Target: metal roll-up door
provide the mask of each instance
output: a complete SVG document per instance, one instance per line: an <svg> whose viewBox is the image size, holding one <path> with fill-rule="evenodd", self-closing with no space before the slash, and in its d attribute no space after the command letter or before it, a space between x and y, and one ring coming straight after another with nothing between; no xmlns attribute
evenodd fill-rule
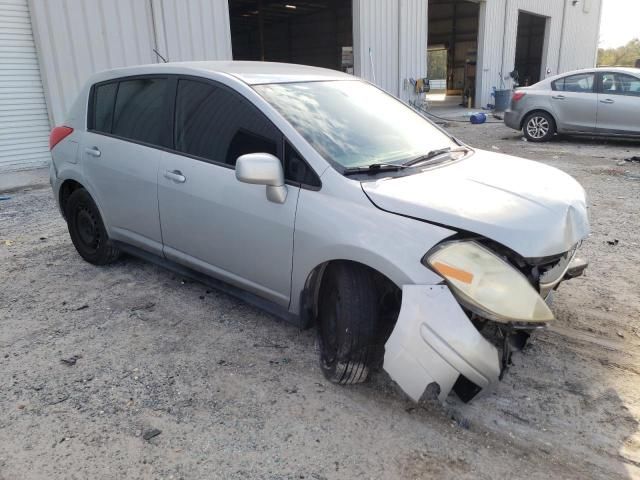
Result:
<svg viewBox="0 0 640 480"><path fill-rule="evenodd" d="M49 161L48 136L50 128L47 110L33 34L27 0L0 0L0 171L25 169L44 165Z"/></svg>

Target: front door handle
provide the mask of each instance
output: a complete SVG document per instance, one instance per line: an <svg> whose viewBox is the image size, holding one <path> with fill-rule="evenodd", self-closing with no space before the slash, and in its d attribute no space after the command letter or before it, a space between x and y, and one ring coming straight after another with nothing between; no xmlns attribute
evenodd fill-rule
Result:
<svg viewBox="0 0 640 480"><path fill-rule="evenodd" d="M182 172L178 170L174 170L172 171L165 171L164 173L164 177L177 183L185 183L186 179L186 178L182 173Z"/></svg>
<svg viewBox="0 0 640 480"><path fill-rule="evenodd" d="M86 147L85 152L89 155L96 157L100 157L101 156L101 152L98 148L94 146L95 147L87 148Z"/></svg>
<svg viewBox="0 0 640 480"><path fill-rule="evenodd" d="M552 96L552 99L560 100L564 100L566 97L563 95L554 95L556 96Z"/></svg>
<svg viewBox="0 0 640 480"><path fill-rule="evenodd" d="M613 99L606 99L604 100L600 100L601 103L606 104L611 104L615 103Z"/></svg>

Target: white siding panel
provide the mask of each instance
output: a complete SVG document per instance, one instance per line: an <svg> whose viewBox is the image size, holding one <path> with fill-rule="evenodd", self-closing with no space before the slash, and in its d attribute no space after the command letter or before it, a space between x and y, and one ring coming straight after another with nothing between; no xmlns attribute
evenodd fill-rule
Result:
<svg viewBox="0 0 640 480"><path fill-rule="evenodd" d="M405 100L411 97L412 88L407 80L426 76L427 27L428 19L427 14L428 0L354 0L353 5L354 67L355 74L376 84L388 92Z"/></svg>
<svg viewBox="0 0 640 480"><path fill-rule="evenodd" d="M46 164L50 158L48 143L49 122L38 62L35 52L35 45L31 25L27 0L1 0L0 5L0 172L39 166Z"/></svg>
<svg viewBox="0 0 640 480"><path fill-rule="evenodd" d="M154 40L148 17L148 3L144 1L116 0L105 1L101 0L30 0L32 20L38 48L38 56L41 64L52 124L61 124L81 87L93 73L106 69L154 62Z"/></svg>
<svg viewBox="0 0 640 480"><path fill-rule="evenodd" d="M399 95L398 85L399 59L398 16L399 12L398 3L394 0L354 0L353 8L354 24L354 60L355 74L374 83L394 95Z"/></svg>
<svg viewBox="0 0 640 480"><path fill-rule="evenodd" d="M399 55L399 95L404 101L412 98L414 89L409 80L427 76L427 56L428 0L400 0Z"/></svg>
<svg viewBox="0 0 640 480"><path fill-rule="evenodd" d="M478 43L478 77L476 106L483 106L491 102L492 87L511 89L512 83L509 78L505 79L514 68L517 33L518 13L522 11L547 17L547 37L543 54L542 77L547 76L546 71L550 70L549 76L573 69L594 67L597 45L602 0L592 0L589 11L585 12L580 2L573 6L573 0L487 0L480 3L480 23Z"/></svg>
<svg viewBox="0 0 640 480"><path fill-rule="evenodd" d="M102 70L161 61L153 51L154 47L170 61L231 59L231 43L227 0L29 0L43 78L52 124L61 124L78 91L91 75ZM2 50L2 35L16 36L13 42L22 41L21 26L3 16L2 21L11 23L11 30L0 29L0 57L15 58L11 50ZM29 53L35 56L35 50L26 41L23 48L30 48Z"/></svg>
<svg viewBox="0 0 640 480"><path fill-rule="evenodd" d="M228 0L191 0L187 2L183 0L152 0L154 27L158 40L158 48L160 53L170 61L209 60L232 60Z"/></svg>
<svg viewBox="0 0 640 480"><path fill-rule="evenodd" d="M591 68L596 62L602 6L602 0L593 0L589 2L589 8L585 9L586 3L581 7L579 3L574 7L571 2L567 5L562 38L562 48L559 53L558 64L558 71L563 72L583 68Z"/></svg>

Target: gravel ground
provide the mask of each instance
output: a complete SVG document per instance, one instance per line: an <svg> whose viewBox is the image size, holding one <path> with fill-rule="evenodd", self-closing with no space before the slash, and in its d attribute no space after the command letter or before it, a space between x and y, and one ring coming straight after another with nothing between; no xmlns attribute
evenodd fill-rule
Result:
<svg viewBox="0 0 640 480"><path fill-rule="evenodd" d="M380 372L364 385L345 388L326 383L318 367L314 331L301 331L235 299L129 256L109 267L98 268L82 261L75 251L47 186L10 193L12 199L0 201L0 476L1 480L41 478L177 478L194 479L227 478L313 479L354 478L471 478L584 479L640 478L640 298L640 234L640 164L618 164L626 157L640 154L640 144L564 138L542 146L524 142L518 134L497 123L474 126L455 124L449 130L474 146L544 161L575 176L589 192L593 233L580 252L591 261L587 276L564 284L554 299L557 320L551 329L536 335L524 352L514 355L514 364L494 393L465 406L452 395L445 405L414 405Z"/></svg>

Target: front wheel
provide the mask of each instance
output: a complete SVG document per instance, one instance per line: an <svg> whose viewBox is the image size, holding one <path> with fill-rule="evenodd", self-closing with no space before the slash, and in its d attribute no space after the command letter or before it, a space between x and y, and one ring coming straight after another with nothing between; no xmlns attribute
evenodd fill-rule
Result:
<svg viewBox="0 0 640 480"><path fill-rule="evenodd" d="M527 116L523 124L523 131L524 135L529 141L536 142L543 142L551 140L556 132L555 123L551 115L545 112L535 112Z"/></svg>
<svg viewBox="0 0 640 480"><path fill-rule="evenodd" d="M65 214L71 239L76 249L83 259L95 265L104 265L114 262L120 256L120 251L109 238L97 206L88 192L83 188L79 188L72 193L67 202L65 210Z"/></svg>
<svg viewBox="0 0 640 480"><path fill-rule="evenodd" d="M375 357L376 347L375 333L379 315L375 284L370 271L361 265L345 262L329 265L325 271L319 295L318 322L318 334L320 346L320 362L323 373L329 381L339 384L352 384L364 382L367 378L370 366Z"/></svg>

